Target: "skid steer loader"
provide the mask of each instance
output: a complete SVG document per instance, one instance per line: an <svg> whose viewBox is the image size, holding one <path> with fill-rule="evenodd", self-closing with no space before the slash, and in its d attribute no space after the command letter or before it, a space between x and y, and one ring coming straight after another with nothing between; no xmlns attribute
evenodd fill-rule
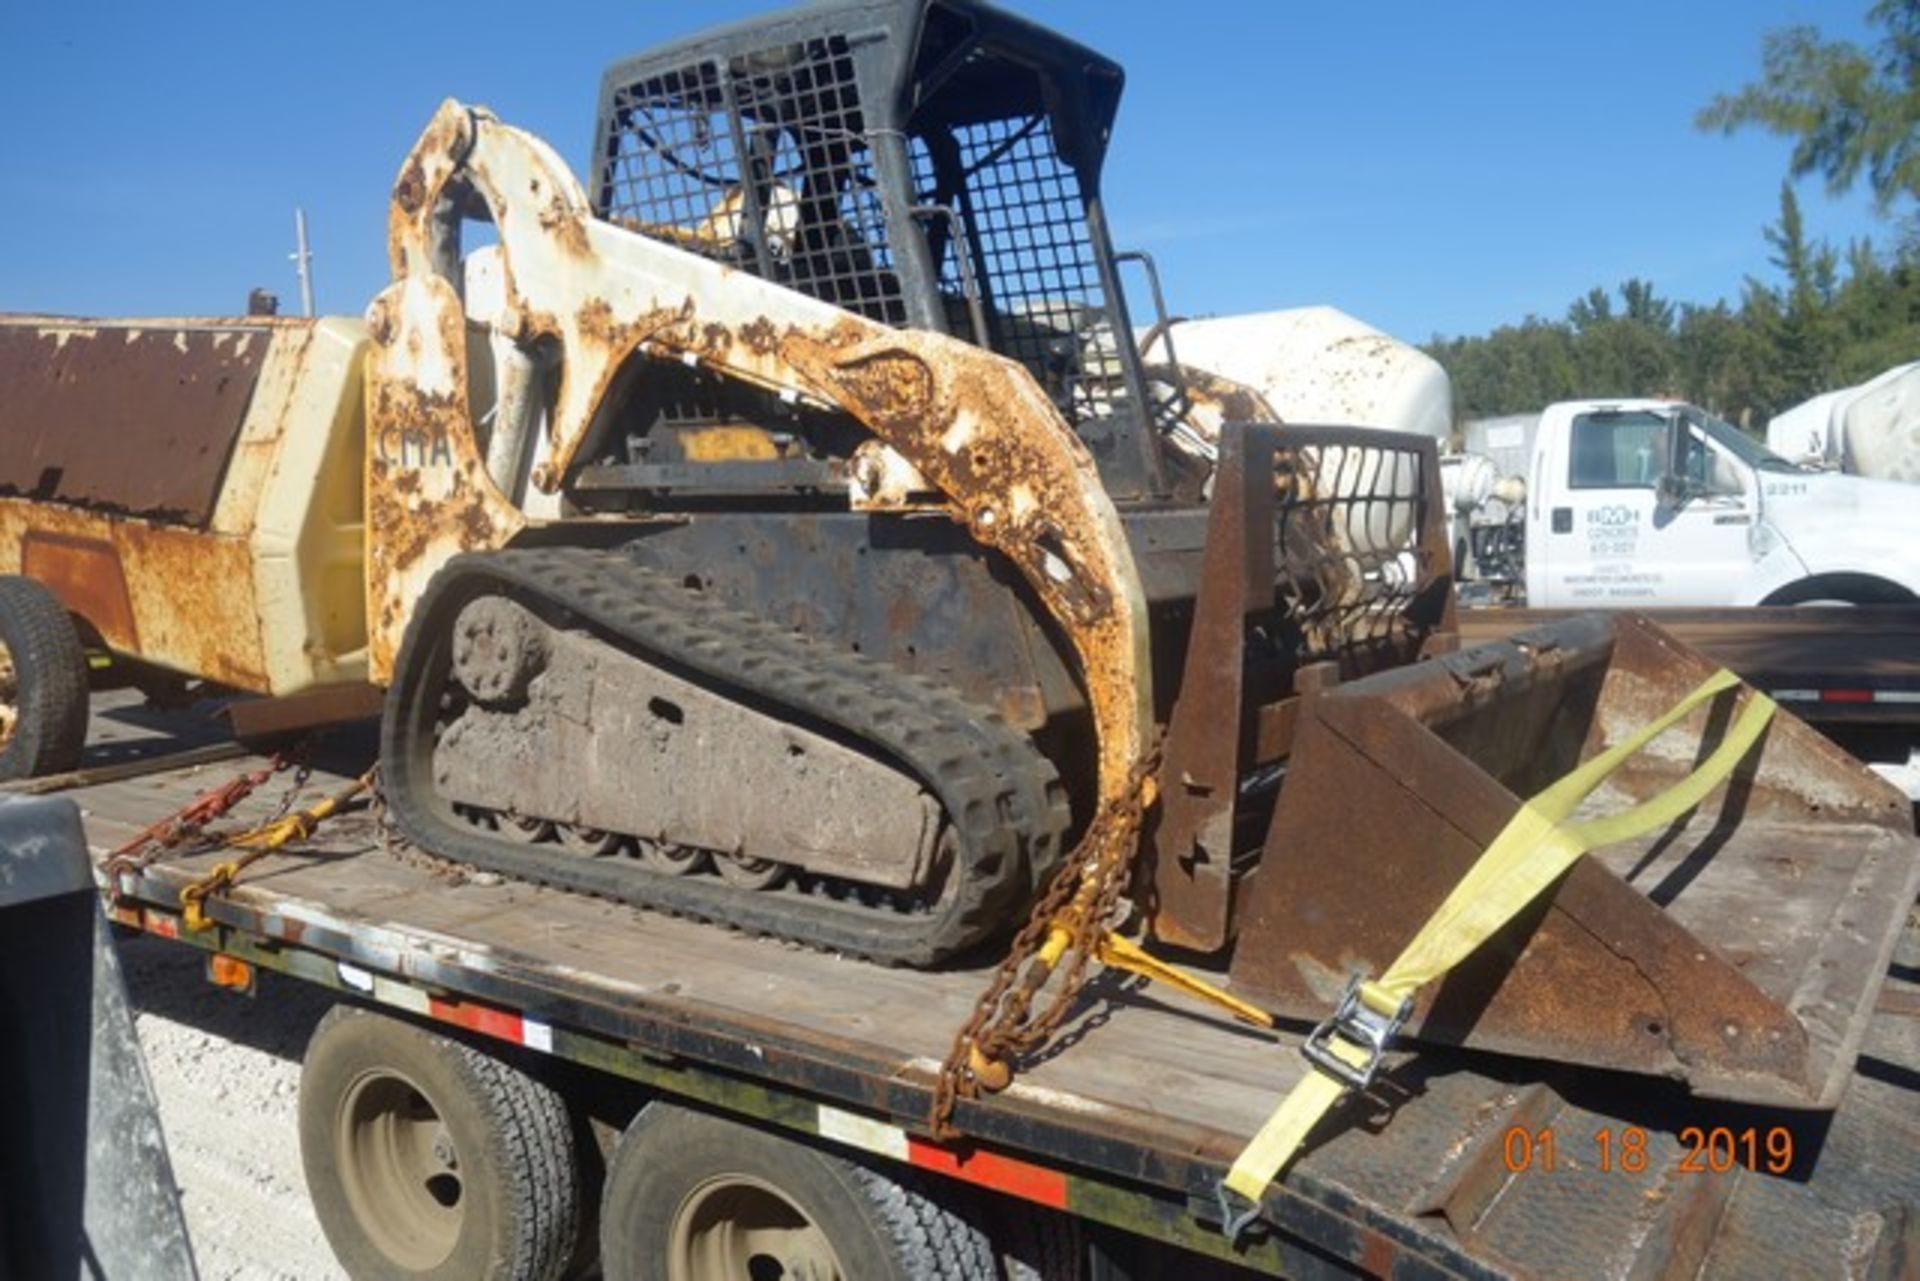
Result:
<svg viewBox="0 0 1920 1281"><path fill-rule="evenodd" d="M26 567L116 653L274 693L361 673L386 691L382 782L401 831L428 850L497 872L902 965L935 965L1028 921L962 1047L959 1089L995 1083L1002 1055L1045 1035L1127 900L1163 944L1234 957L1234 985L1288 1014L1323 1016L1353 971L1376 972L1536 789L1655 718L1701 680L1701 663L1638 621L1580 621L1485 649L1452 654L1452 596L1432 438L1344 426L1280 425L1256 391L1180 361L1163 323L1151 366L1136 346L1099 185L1122 72L1079 44L973 0L837 0L686 40L608 70L588 187L543 143L474 106L445 102L399 171L387 234L394 282L367 308L363 358L350 322L223 322L144 329L17 321L0 347L51 346L71 366L99 342L228 372L251 399L194 383L229 434L186 494L148 496L149 479L32 471L0 505L1 570ZM1635 849L1586 860L1409 1015L1416 1036L1671 1076L1721 1096L1830 1106L1920 873L1902 800L1794 721L1779 716L1720 791ZM1739 689L1710 700L1595 796L1618 807L1659 791L1722 741ZM217 609L182 564L231 566Z"/></svg>

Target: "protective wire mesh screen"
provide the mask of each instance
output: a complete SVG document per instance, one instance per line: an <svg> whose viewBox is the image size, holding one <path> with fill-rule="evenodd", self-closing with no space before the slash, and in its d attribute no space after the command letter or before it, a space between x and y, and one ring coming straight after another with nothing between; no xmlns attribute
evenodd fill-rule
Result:
<svg viewBox="0 0 1920 1281"><path fill-rule="evenodd" d="M843 38L831 37L735 59L726 68L713 64L664 73L624 87L614 93L601 182L603 217L889 324L905 323L905 311L865 137L853 62Z"/></svg>
<svg viewBox="0 0 1920 1281"><path fill-rule="evenodd" d="M994 350L1026 365L1077 420L1104 414L1125 386L1077 175L1057 154L1049 116L1041 115L973 123L955 129L963 194L959 203L986 297L990 343ZM942 293L959 297L964 285L954 245L938 263ZM937 186L933 163L923 146L912 150L918 185L925 194Z"/></svg>
<svg viewBox="0 0 1920 1281"><path fill-rule="evenodd" d="M1416 608L1416 600L1434 577L1433 549L1424 545L1433 478L1427 475L1429 455L1419 447L1359 443L1365 432L1308 430L1295 428L1276 454L1278 547L1276 570L1279 608L1300 661L1336 659L1346 674L1355 675L1411 659L1432 625L1431 610Z"/></svg>

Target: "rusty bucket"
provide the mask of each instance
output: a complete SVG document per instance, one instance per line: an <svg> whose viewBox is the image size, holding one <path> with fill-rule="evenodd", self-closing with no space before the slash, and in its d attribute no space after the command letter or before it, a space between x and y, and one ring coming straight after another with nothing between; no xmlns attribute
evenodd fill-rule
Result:
<svg viewBox="0 0 1920 1281"><path fill-rule="evenodd" d="M1723 785L1665 829L1584 854L1553 887L1459 967L1421 993L1407 1030L1414 1039L1681 1079L1699 1096L1808 1108L1836 1106L1900 930L1920 885L1920 852L1907 799L1802 723L1779 712ZM1326 1018L1353 973L1379 976L1530 795L1667 712L1716 669L1639 617L1588 615L1335 688L1304 700L1292 756L1258 867L1237 901L1234 990L1302 1020ZM1628 761L1581 808L1580 819L1623 810L1667 789L1713 751L1749 690L1739 686L1699 708Z"/></svg>

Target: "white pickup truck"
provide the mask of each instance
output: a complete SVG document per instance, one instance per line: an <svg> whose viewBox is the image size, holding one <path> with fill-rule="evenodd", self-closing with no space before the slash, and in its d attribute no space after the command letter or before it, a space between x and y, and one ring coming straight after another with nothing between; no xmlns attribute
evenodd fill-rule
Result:
<svg viewBox="0 0 1920 1281"><path fill-rule="evenodd" d="M1584 400L1547 406L1532 429L1525 478L1500 477L1492 464L1470 455L1451 465L1456 557L1464 550L1463 578L1503 586L1532 608L1662 608L1766 605L1911 603L1920 600L1920 495L1910 486L1800 468L1731 425L1696 407L1669 400Z"/></svg>

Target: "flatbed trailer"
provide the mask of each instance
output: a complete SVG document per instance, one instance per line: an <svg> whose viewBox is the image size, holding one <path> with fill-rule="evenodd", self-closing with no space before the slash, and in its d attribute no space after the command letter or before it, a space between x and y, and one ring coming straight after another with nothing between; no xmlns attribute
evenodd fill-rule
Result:
<svg viewBox="0 0 1920 1281"><path fill-rule="evenodd" d="M1663 609L1640 611L1676 639L1733 670L1805 720L1833 732L1874 727L1904 730L1909 739L1920 729L1920 605L1877 605L1861 607L1839 606ZM1457 614L1463 645L1472 645L1575 616L1578 610L1489 607L1463 608Z"/></svg>
<svg viewBox="0 0 1920 1281"><path fill-rule="evenodd" d="M110 915L120 925L205 950L230 985L260 970L309 983L554 1073L572 1107L609 1094L628 1112L654 1099L675 1101L893 1170L916 1166L937 1190L971 1184L1069 1216L1092 1246L1089 1276L1199 1276L1206 1257L1274 1275L1701 1277L1802 1276L1913 1277L1920 1268L1920 920L1910 917L1842 1104L1833 1114L1711 1104L1649 1079L1428 1048L1396 1051L1367 1097L1349 1101L1264 1199L1264 1221L1233 1244L1220 1231L1216 1183L1306 1065L1299 1025L1272 1034L1236 1025L1170 991L1110 972L1096 980L1056 1043L1004 1092L959 1105L960 1142L935 1143L924 1129L939 1064L980 991L994 955L932 973L890 969L573 894L473 874L417 849L387 847L377 810L355 810L327 822L306 842L261 859L205 904L210 929L185 928L180 894L231 852L162 857L105 885ZM167 770L163 756L143 775L75 788L96 859L260 757ZM371 746L333 739L300 792L305 804L369 764ZM239 805L229 823L267 818L287 787L277 779ZM96 724L98 752L133 753L120 715L118 737ZM117 696L95 695L96 723Z"/></svg>

